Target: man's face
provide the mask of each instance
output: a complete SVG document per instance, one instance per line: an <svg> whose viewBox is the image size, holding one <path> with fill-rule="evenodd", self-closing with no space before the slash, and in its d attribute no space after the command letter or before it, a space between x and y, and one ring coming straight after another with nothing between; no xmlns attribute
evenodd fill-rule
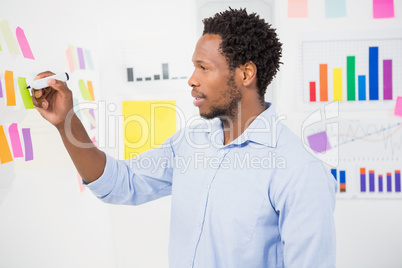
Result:
<svg viewBox="0 0 402 268"><path fill-rule="evenodd" d="M221 39L218 35L204 34L199 40L196 46L192 59L195 69L188 82L189 85L193 88L192 95L194 98L194 105L199 107L200 115L208 120L217 117L226 117L233 118L237 112L238 104L242 98L242 94L241 89L237 86L239 82L236 78L235 74L236 70L230 71L226 60L219 50Z"/></svg>

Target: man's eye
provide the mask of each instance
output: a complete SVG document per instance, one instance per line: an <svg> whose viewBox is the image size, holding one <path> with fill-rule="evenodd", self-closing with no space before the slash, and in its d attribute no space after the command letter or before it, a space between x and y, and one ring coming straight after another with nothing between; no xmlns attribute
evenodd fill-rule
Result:
<svg viewBox="0 0 402 268"><path fill-rule="evenodd" d="M200 65L200 67L202 70L206 70L206 68L204 66Z"/></svg>

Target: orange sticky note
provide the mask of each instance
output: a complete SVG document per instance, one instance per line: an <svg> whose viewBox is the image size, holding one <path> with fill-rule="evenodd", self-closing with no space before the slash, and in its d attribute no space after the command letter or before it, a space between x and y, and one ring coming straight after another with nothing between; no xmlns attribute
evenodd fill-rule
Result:
<svg viewBox="0 0 402 268"><path fill-rule="evenodd" d="M94 101L94 93L92 81L87 81L87 85L90 97L90 100L93 101Z"/></svg>
<svg viewBox="0 0 402 268"><path fill-rule="evenodd" d="M4 131L3 126L0 126L0 163L2 164L13 161L13 160L10 148Z"/></svg>
<svg viewBox="0 0 402 268"><path fill-rule="evenodd" d="M5 77L6 95L7 100L6 105L9 106L16 106L16 102L14 85L13 72L11 71L5 71Z"/></svg>

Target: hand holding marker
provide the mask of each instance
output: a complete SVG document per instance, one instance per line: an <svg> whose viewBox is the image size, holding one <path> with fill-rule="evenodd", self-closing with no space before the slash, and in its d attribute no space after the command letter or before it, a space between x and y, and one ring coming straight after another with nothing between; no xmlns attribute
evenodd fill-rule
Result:
<svg viewBox="0 0 402 268"><path fill-rule="evenodd" d="M59 81L65 82L69 80L69 76L68 73L65 72L65 73L49 76L44 78L33 81L32 84L27 87L29 90L29 88L33 88L35 90L43 89L44 88L49 87L48 80L52 78L56 80L61 80Z"/></svg>

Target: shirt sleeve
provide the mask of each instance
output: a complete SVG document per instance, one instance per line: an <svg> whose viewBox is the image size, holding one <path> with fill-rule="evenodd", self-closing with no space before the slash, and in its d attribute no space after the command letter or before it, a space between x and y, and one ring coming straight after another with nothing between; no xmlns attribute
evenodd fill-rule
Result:
<svg viewBox="0 0 402 268"><path fill-rule="evenodd" d="M297 267L298 268L311 267L320 268L335 267L336 247L336 242L335 227L333 215L335 207L335 196L336 186L334 178L324 166L319 162L315 161L313 162L305 163L291 173L289 177L283 180L275 195L275 208L279 216L279 230L281 234L282 244L283 249L284 267L289 268Z"/></svg>
<svg viewBox="0 0 402 268"><path fill-rule="evenodd" d="M137 205L166 196L171 194L172 176L172 166L173 152L169 138L161 147L147 151L132 159L124 160L117 160L106 154L106 163L104 171L100 178L89 184L87 186L98 198L107 203L131 205Z"/></svg>

